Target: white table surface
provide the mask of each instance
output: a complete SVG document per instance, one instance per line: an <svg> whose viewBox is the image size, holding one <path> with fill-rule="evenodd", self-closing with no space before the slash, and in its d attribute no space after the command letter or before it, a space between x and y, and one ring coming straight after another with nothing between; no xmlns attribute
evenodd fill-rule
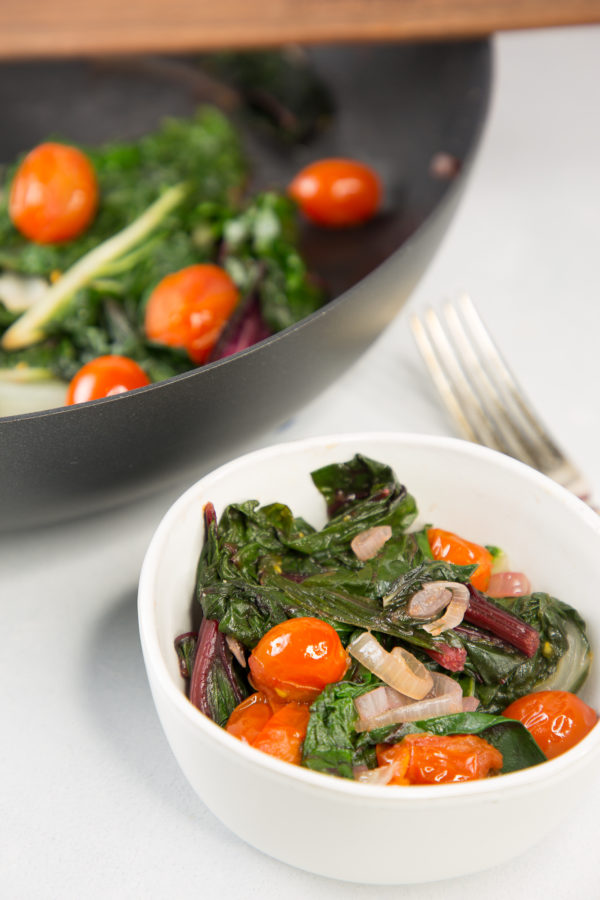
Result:
<svg viewBox="0 0 600 900"><path fill-rule="evenodd" d="M115 898L230 897L347 900L401 896L407 900L457 900L536 897L587 900L600 898L597 844L600 775L577 812L541 845L504 867L453 881L398 888L349 885L306 874L266 857L235 838L191 793L163 737L146 682L137 632L136 585L142 558L155 526L180 488L130 508L73 524L2 538L0 549L2 612L0 670L2 709L0 752L0 895L4 898ZM453 434L453 430L433 395L408 329L408 313L468 289L541 414L580 463L600 497L600 448L598 340L600 333L600 112L600 28L594 27L500 35L496 41L496 74L491 113L480 153L460 209L437 256L406 307L379 341L350 371L282 429L264 436L261 445L319 433L377 429Z"/></svg>

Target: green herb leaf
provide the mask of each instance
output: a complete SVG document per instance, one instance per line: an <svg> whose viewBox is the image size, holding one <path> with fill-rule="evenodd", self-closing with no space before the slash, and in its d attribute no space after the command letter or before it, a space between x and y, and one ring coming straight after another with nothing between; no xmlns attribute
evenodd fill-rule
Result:
<svg viewBox="0 0 600 900"><path fill-rule="evenodd" d="M358 716L354 703L355 698L373 689L373 684L359 684L347 682L340 682L335 684L328 685L311 706L311 713L304 742L302 764L314 770L347 778L352 779L355 765L366 764L372 767L375 763L374 747L361 745L360 735L356 731L354 726Z"/></svg>

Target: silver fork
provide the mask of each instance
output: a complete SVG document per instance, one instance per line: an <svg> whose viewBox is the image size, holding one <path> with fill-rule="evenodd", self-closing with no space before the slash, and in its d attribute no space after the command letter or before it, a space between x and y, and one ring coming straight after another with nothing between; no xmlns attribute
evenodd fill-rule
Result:
<svg viewBox="0 0 600 900"><path fill-rule="evenodd" d="M493 448L527 463L559 483L587 502L590 497L590 489L583 475L565 455L533 410L490 336L469 297L463 294L454 304L447 302L443 308L445 328L434 309L427 309L422 320L415 315L410 319L413 333L433 381L448 411L464 437L471 441Z"/></svg>

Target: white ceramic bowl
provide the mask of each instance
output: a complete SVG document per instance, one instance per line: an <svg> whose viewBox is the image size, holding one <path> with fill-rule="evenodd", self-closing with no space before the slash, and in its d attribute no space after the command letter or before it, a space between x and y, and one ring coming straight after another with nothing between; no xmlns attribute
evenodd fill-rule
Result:
<svg viewBox="0 0 600 900"><path fill-rule="evenodd" d="M321 437L272 447L243 456L202 478L172 506L157 529L142 567L139 595L140 633L147 672L159 717L176 759L199 797L232 831L267 854L308 871L348 881L387 884L438 880L490 867L523 852L561 822L598 771L600 760L600 726L564 755L534 768L474 783L402 788L368 786L289 765L241 743L202 715L186 698L173 645L174 636L190 629L195 570L203 538L203 505L212 500L219 515L228 502L256 498L263 502L282 501L317 526L324 522L324 505L308 474L324 464L351 458L356 451L391 465L418 502L421 522L430 522L507 550L513 567L528 572L535 590L546 590L577 608L587 620L592 647L600 642L600 611L597 586L600 555L600 518L573 496L530 468L487 449L449 438L381 433ZM600 678L594 667L581 696L596 709L600 708Z"/></svg>

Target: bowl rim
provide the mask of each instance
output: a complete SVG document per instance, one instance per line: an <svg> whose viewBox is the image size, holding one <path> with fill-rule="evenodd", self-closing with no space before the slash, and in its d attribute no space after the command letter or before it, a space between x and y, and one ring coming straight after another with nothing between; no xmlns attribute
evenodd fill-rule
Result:
<svg viewBox="0 0 600 900"><path fill-rule="evenodd" d="M497 777L475 781L440 785L411 785L409 792L386 785L371 785L289 764L241 742L200 712L173 682L163 658L158 635L153 585L164 541L183 510L197 502L197 497L211 482L226 479L229 473L276 456L300 453L323 446L374 442L452 450L490 463L529 482L556 498L569 514L579 519L597 535L600 543L600 516L580 499L544 475L525 464L494 450L454 437L390 431L367 431L322 435L274 444L245 453L205 474L184 491L170 506L158 524L144 557L140 573L138 593L138 622L145 664L151 681L155 681L168 701L191 728L201 731L208 741L215 741L223 752L236 757L248 767L258 769L274 778L294 781L297 787L332 793L347 798L394 807L423 803L426 798L433 802L455 801L468 803L497 794L499 787L512 795L540 788L569 776L571 772L588 763L591 756L600 753L600 719L589 734L568 751L539 765Z"/></svg>

